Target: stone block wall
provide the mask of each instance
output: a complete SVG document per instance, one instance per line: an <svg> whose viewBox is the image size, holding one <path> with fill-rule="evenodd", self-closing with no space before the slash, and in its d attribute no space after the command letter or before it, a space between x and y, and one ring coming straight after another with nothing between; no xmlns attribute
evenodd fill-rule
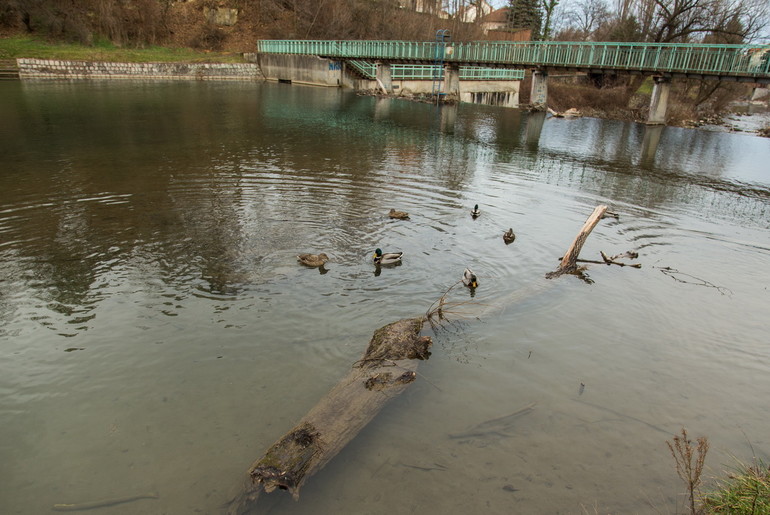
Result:
<svg viewBox="0 0 770 515"><path fill-rule="evenodd" d="M118 79L151 80L193 80L226 81L251 81L264 79L257 65L253 63L127 63L72 61L22 58L17 60L21 80L49 80Z"/></svg>

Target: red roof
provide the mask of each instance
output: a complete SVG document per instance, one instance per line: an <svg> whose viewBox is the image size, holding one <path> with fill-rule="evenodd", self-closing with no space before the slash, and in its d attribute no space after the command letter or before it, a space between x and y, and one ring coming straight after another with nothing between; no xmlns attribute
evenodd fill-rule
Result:
<svg viewBox="0 0 770 515"><path fill-rule="evenodd" d="M503 23L507 22L509 9L508 7L503 7L493 11L481 19L482 22L489 23Z"/></svg>

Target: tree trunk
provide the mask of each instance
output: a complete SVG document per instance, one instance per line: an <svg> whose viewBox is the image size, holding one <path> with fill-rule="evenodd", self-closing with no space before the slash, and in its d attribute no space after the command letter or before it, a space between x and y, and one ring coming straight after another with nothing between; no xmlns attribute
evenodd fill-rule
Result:
<svg viewBox="0 0 770 515"><path fill-rule="evenodd" d="M380 410L390 399L403 392L408 385L415 380L418 360L429 358L430 337L419 337L424 318L405 319L386 325L375 331L361 360L355 363L352 370L287 433L276 442L250 468L243 488L229 503L228 514L246 513L252 508L262 490L268 493L276 489L288 490L297 500L302 484L340 451Z"/></svg>
<svg viewBox="0 0 770 515"><path fill-rule="evenodd" d="M608 208L604 205L598 205L583 226L563 257L557 270L546 275L547 278L554 278L565 273L575 272L577 269L577 260L582 247L593 229L605 214Z"/></svg>

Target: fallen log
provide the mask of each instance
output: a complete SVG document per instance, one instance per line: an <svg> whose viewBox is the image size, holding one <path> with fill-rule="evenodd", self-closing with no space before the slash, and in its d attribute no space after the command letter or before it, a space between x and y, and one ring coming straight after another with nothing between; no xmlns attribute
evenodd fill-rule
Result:
<svg viewBox="0 0 770 515"><path fill-rule="evenodd" d="M575 261L578 263L605 264L606 265L615 265L623 267L641 268L643 266L638 263L633 264L617 261L617 258L622 257L626 257L633 256L630 258L635 259L639 254L632 252L628 252L612 256L608 256L602 251L599 252L603 260L580 259L580 258ZM561 257L557 259L561 261Z"/></svg>
<svg viewBox="0 0 770 515"><path fill-rule="evenodd" d="M599 204L588 218L563 257L557 270L546 274L546 278L555 278L565 273L574 273L578 271L577 260L582 247L593 229L603 217L609 207Z"/></svg>
<svg viewBox="0 0 770 515"><path fill-rule="evenodd" d="M229 515L248 513L254 506L261 492L269 493L277 489L287 490L297 499L301 487L308 478L318 471L367 425L388 401L404 391L407 386L415 380L418 361L429 358L432 342L429 336L419 337L425 319L421 317L393 322L375 331L362 358L354 364L352 370L289 431L269 448L249 469L243 486L227 505Z"/></svg>

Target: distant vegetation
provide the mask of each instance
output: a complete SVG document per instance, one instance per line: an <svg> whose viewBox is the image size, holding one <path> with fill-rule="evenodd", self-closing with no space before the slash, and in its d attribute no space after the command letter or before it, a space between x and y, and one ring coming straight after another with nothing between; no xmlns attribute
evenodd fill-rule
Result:
<svg viewBox="0 0 770 515"><path fill-rule="evenodd" d="M431 40L437 29L450 29L454 39L463 41L485 39L485 18L493 8L483 0L134 0L3 0L0 4L0 31L21 31L58 40L89 45L104 39L120 47L140 47L148 45L187 46L210 50L249 51L248 47L257 39L382 39ZM527 28L535 40L685 42L736 43L755 41L767 25L770 7L766 0L536 0L508 0L503 16L496 17L503 30Z"/></svg>
<svg viewBox="0 0 770 515"><path fill-rule="evenodd" d="M17 35L0 39L0 59L31 58L73 60L117 62L245 62L241 53L207 52L186 48L177 48L158 46L148 46L141 48L126 47L121 48L108 41L98 41L88 46L77 43L56 42L27 35Z"/></svg>

